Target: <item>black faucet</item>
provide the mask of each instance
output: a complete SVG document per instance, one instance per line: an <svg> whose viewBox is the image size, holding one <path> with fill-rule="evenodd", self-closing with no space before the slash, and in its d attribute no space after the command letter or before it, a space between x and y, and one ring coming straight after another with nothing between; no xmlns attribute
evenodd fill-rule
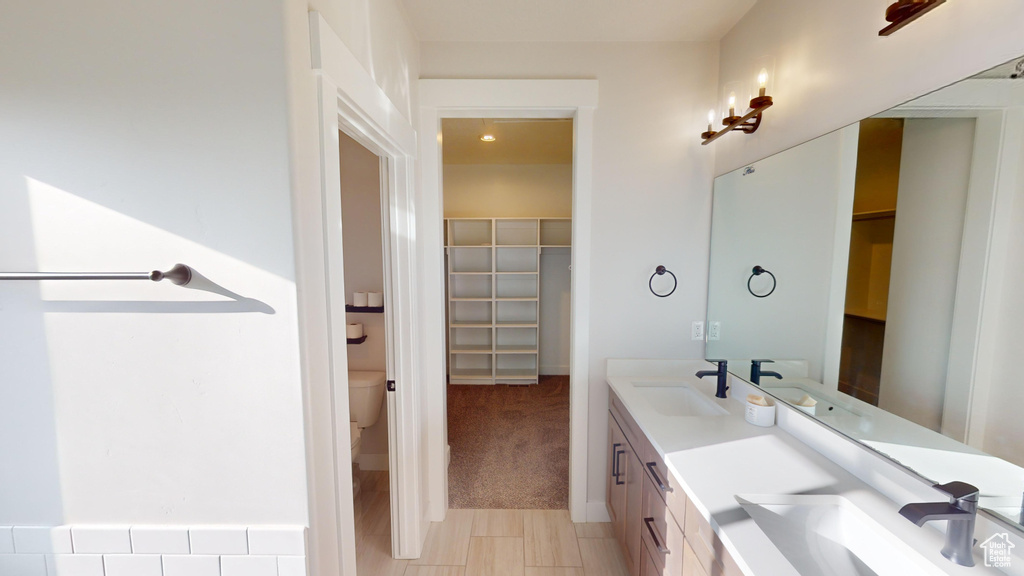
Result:
<svg viewBox="0 0 1024 576"><path fill-rule="evenodd" d="M783 379L782 375L777 372L771 371L764 371L760 368L762 363L772 363L775 361L768 359L762 359L760 360L751 360L751 366L750 379L751 383L760 386L760 380L761 376L767 376L774 377L778 379Z"/></svg>
<svg viewBox="0 0 1024 576"><path fill-rule="evenodd" d="M726 383L727 381L727 360L705 360L711 363L717 363L718 367L717 370L706 370L697 372L695 377L702 378L706 376L717 376L717 390L715 396L718 398L727 398L726 392L729 388Z"/></svg>
<svg viewBox="0 0 1024 576"><path fill-rule="evenodd" d="M945 545L941 552L944 557L957 564L970 567L975 565L972 554L974 543L974 530L977 513L979 492L978 488L963 482L954 481L941 485L937 484L932 487L950 496L950 502L920 503L907 504L899 510L899 513L919 526L923 526L926 522L936 520L948 520Z"/></svg>

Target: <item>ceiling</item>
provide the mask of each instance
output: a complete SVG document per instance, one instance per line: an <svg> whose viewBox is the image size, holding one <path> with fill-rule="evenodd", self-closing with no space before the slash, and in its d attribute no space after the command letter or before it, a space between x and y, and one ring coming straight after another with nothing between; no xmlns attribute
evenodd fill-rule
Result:
<svg viewBox="0 0 1024 576"><path fill-rule="evenodd" d="M420 41L530 42L690 41L718 41L753 5L757 0L435 0L402 0Z"/></svg>
<svg viewBox="0 0 1024 576"><path fill-rule="evenodd" d="M571 164L573 148L573 124L571 119L543 120L456 118L442 119L443 164ZM484 133L493 134L496 139L492 142L484 142L479 139Z"/></svg>

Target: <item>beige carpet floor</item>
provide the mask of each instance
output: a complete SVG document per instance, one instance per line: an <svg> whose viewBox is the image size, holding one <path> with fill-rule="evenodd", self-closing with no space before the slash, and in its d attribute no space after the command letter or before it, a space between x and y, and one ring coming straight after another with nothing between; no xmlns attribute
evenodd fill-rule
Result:
<svg viewBox="0 0 1024 576"><path fill-rule="evenodd" d="M451 453L449 472L449 507L455 509L568 509L569 453L569 376L541 376L539 384L529 386L483 385L447 385L448 436Z"/></svg>

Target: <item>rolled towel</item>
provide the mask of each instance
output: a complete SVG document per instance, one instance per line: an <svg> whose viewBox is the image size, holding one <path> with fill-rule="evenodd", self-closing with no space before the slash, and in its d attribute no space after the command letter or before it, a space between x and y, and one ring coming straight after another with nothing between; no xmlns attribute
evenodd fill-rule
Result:
<svg viewBox="0 0 1024 576"><path fill-rule="evenodd" d="M755 405L762 406L769 406L766 400L763 396L752 394L748 394L746 399L748 403Z"/></svg>
<svg viewBox="0 0 1024 576"><path fill-rule="evenodd" d="M806 393L796 404L803 407L814 407L817 403L817 401L808 395Z"/></svg>

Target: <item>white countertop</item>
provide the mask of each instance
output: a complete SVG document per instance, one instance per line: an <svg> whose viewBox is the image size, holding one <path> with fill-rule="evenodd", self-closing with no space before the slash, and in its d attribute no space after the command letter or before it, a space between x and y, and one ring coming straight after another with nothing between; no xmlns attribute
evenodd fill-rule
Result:
<svg viewBox="0 0 1024 576"><path fill-rule="evenodd" d="M932 566L950 575L1003 574L997 570L983 567L980 548L975 547L976 568L956 566L940 555L945 536L932 527L919 528L898 514L898 509L907 502L893 502L824 456L776 426L762 428L747 423L744 418L746 395L759 389L730 375L729 399L714 399L715 378L697 379L694 372L715 368L705 361L647 360L608 360L607 382L657 450L693 505L707 519L739 567L749 576L780 576L799 575L795 569L736 501L736 494L831 494L843 496L924 556ZM646 387L634 387L633 382L685 382L710 398L728 411L728 415L696 417L667 416L644 397ZM942 496L935 491L937 502ZM834 433L823 428L821 433Z"/></svg>

